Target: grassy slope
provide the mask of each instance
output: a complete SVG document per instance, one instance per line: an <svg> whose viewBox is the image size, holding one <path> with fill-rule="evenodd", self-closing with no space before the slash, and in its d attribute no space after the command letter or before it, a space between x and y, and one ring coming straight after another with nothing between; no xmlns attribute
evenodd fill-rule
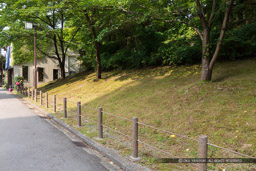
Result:
<svg viewBox="0 0 256 171"><path fill-rule="evenodd" d="M256 135L256 108L255 104L256 100L256 91L255 87L256 83L256 60L246 60L229 62L216 65L213 76L213 82L205 83L200 83L200 66L163 67L139 70L123 71L118 71L103 73L103 80L95 80L95 73L88 74L82 73L78 75L43 86L40 89L52 95L57 93L59 104L62 97L67 97L69 102L69 110L76 111L74 102L81 101L83 105L83 115L90 118L96 119L96 110L90 109L102 106L103 110L123 117L130 118L137 116L141 122L178 133L186 135L197 139L200 134L208 135L210 142L230 149L234 149L246 154L255 156L256 148L256 137L251 135ZM179 156L196 157L197 145L196 143L184 141L176 137L172 138L163 134L158 134L146 128L141 127L140 131L141 139L159 146L166 150ZM124 131L128 131L130 124L107 116L106 123L113 128ZM210 148L210 157L235 157L214 148ZM151 160L145 157L143 162L159 169L168 170L169 166L156 164ZM214 165L209 169L217 169ZM69 121L70 125L76 122Z"/></svg>

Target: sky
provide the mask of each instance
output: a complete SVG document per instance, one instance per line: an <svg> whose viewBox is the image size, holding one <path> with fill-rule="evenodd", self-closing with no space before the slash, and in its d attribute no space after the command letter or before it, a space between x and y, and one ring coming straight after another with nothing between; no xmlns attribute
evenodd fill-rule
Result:
<svg viewBox="0 0 256 171"><path fill-rule="evenodd" d="M1 56L2 54L5 58L6 54L6 51L5 50L1 48L0 50L1 52Z"/></svg>

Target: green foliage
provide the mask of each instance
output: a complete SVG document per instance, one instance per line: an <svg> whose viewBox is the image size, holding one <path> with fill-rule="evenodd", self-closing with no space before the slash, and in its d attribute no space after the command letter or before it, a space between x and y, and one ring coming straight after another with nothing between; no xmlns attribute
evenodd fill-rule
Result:
<svg viewBox="0 0 256 171"><path fill-rule="evenodd" d="M254 57L256 54L256 29L256 23L252 23L247 25L246 25L238 29L229 31L228 30L226 38L223 42L223 50L220 56L225 59L230 59L234 60L235 59L239 59L249 57Z"/></svg>
<svg viewBox="0 0 256 171"><path fill-rule="evenodd" d="M92 55L88 54L82 54L84 55L80 55L80 57L78 58L81 62L82 60L82 65L85 71L92 70L95 66L95 61Z"/></svg>
<svg viewBox="0 0 256 171"><path fill-rule="evenodd" d="M140 68L146 66L159 64L158 58L155 58L154 53L156 53L161 44L164 39L163 34L159 32L159 28L148 26L143 26L131 24L127 28L123 28L111 35L110 36L114 38L109 41L104 43L102 47L103 52L102 55L103 60L102 64L105 69L120 68Z"/></svg>
<svg viewBox="0 0 256 171"><path fill-rule="evenodd" d="M8 85L7 81L4 81L3 88L7 89L7 85Z"/></svg>
<svg viewBox="0 0 256 171"><path fill-rule="evenodd" d="M34 54L33 48L30 46L33 46L33 43L30 44L32 45L27 44L26 42L25 44L25 40L23 41L19 40L21 41L17 41L13 43L13 49L12 47L13 52L14 64L20 64L25 63L31 61L32 61L33 57L33 52ZM39 59L39 56L38 57Z"/></svg>
<svg viewBox="0 0 256 171"><path fill-rule="evenodd" d="M77 59L81 60L86 70L96 69L96 42L99 46L98 50L100 54L102 67L105 71L117 68L141 68L147 66L172 65L192 64L200 62L202 45L201 40L194 30L186 23L190 23L202 33L202 27L197 13L198 11L195 1L191 0L170 1L162 0L158 1L136 0L122 0L118 1L108 0L104 1L98 0L60 0L56 1L40 0L21 1L9 0L3 0L1 9L0 40L0 44L2 47L13 43L13 56L16 64L27 62L33 59L33 30L24 30L24 21L31 22L37 24L37 40L38 56L56 56L59 54L62 62L66 47L67 48L80 55ZM220 58L229 60L255 56L256 52L255 9L251 7L252 1L248 0L243 3L237 1L230 19L230 23L224 40L222 44L222 49L220 53ZM220 32L225 10L228 4L223 1L217 1L215 20L211 29L211 42L208 53L210 57L213 55ZM212 8L212 1L201 1L203 10L208 21ZM65 23L65 27L61 28L61 21ZM8 25L9 30L2 30ZM56 36L55 45L54 42L54 36Z"/></svg>
<svg viewBox="0 0 256 171"><path fill-rule="evenodd" d="M199 62L201 57L201 53L200 44L191 45L187 44L184 44L180 42L169 42L171 43L164 44L159 48L158 53L155 54L157 59L158 58L161 61L163 65L174 65L189 64L193 64Z"/></svg>
<svg viewBox="0 0 256 171"><path fill-rule="evenodd" d="M178 30L178 33L170 32L160 32L160 30L149 31L141 30L138 32L132 32L136 38L136 40L131 40L129 36L125 37L126 41L121 40L125 38L120 37L119 39L110 41L105 43L102 48L102 62L104 69L123 68L140 68L144 66L173 65L190 64L199 63L201 60L201 43L199 39L196 35L191 35L190 30ZM220 59L222 60L239 59L247 57L252 57L256 55L256 45L255 40L256 38L255 23L251 23L234 30L227 31L226 35L226 39L224 39L222 46L222 50L220 54ZM211 56L214 52L216 44L218 39L219 31L214 31L212 34L212 41L210 49ZM170 37L169 35L175 35Z"/></svg>
<svg viewBox="0 0 256 171"><path fill-rule="evenodd" d="M196 63L200 61L201 53L201 45L199 40L191 30L184 27L181 29L172 29L166 30L162 25L157 25L151 21L146 21L148 22L143 23L144 26L134 24L126 25L126 28L123 28L115 32L115 34L110 35L110 41L104 43L102 49L102 64L105 69L120 68L140 68L146 66L173 65L188 64Z"/></svg>
<svg viewBox="0 0 256 171"><path fill-rule="evenodd" d="M5 69L5 65L6 61L5 60L6 58L1 55L0 56L0 71L2 68L2 63L3 61L3 66Z"/></svg>

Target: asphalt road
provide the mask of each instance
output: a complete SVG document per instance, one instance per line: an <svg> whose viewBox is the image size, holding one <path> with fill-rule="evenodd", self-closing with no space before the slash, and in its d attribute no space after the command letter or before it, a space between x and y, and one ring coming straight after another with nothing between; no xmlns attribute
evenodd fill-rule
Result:
<svg viewBox="0 0 256 171"><path fill-rule="evenodd" d="M117 170L106 158L102 157L88 147L83 148L75 145L77 140L69 137L48 121L39 117L33 109L31 109L20 100L8 92L0 88L0 171L94 171Z"/></svg>

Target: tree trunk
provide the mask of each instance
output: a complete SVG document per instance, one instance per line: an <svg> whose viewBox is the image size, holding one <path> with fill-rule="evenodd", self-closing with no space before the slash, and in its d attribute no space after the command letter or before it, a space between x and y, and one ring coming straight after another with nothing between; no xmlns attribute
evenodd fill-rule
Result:
<svg viewBox="0 0 256 171"><path fill-rule="evenodd" d="M61 75L61 79L65 79L65 64L61 63L60 65Z"/></svg>
<svg viewBox="0 0 256 171"><path fill-rule="evenodd" d="M87 12L88 11L84 11L86 19L87 19L87 21L89 24L92 32L94 44L96 52L96 64L97 62L96 71L97 79L101 79L101 66L100 51L100 43L95 39L97 39L97 35L96 30L94 25L95 23L96 22L92 21Z"/></svg>
<svg viewBox="0 0 256 171"><path fill-rule="evenodd" d="M99 43L95 41L94 45L95 43L96 54L97 68L96 67L97 75L97 79L101 79L101 66L100 51L100 43Z"/></svg>
<svg viewBox="0 0 256 171"><path fill-rule="evenodd" d="M212 75L212 68L210 68L210 60L211 62L210 57L210 30L208 29L204 29L203 33L202 48L202 67L201 80L204 81L211 81Z"/></svg>
<svg viewBox="0 0 256 171"><path fill-rule="evenodd" d="M101 66L100 51L100 43L96 40L97 38L95 27L92 25L91 24L91 28L93 36L94 44L96 52L96 64L97 62L96 66L97 64L96 69L97 79L101 79Z"/></svg>
<svg viewBox="0 0 256 171"><path fill-rule="evenodd" d="M214 53L211 59L210 56L210 32L212 25L214 17L214 13L216 6L217 1L215 0L213 2L212 11L210 16L209 21L207 21L201 4L199 0L196 0L197 7L198 12L198 16L200 19L202 25L203 31L202 35L198 30L194 28L199 35L202 41L202 67L201 80L204 81L211 81L212 77L212 73L214 65L219 55L226 29L228 20L229 17L235 0L231 0L229 5L227 9L226 10L223 21L219 39Z"/></svg>
<svg viewBox="0 0 256 171"><path fill-rule="evenodd" d="M209 66L209 60L204 58L202 58L202 67L201 80L204 81L211 81L212 77L212 70Z"/></svg>
<svg viewBox="0 0 256 171"><path fill-rule="evenodd" d="M232 10L233 5L234 1L235 0L231 0L230 3L230 4L225 13L222 25L220 34L217 44L216 48L211 61L209 67L210 65L211 70L213 68L218 57L222 46L222 44L226 30L227 25L228 21L228 19Z"/></svg>

